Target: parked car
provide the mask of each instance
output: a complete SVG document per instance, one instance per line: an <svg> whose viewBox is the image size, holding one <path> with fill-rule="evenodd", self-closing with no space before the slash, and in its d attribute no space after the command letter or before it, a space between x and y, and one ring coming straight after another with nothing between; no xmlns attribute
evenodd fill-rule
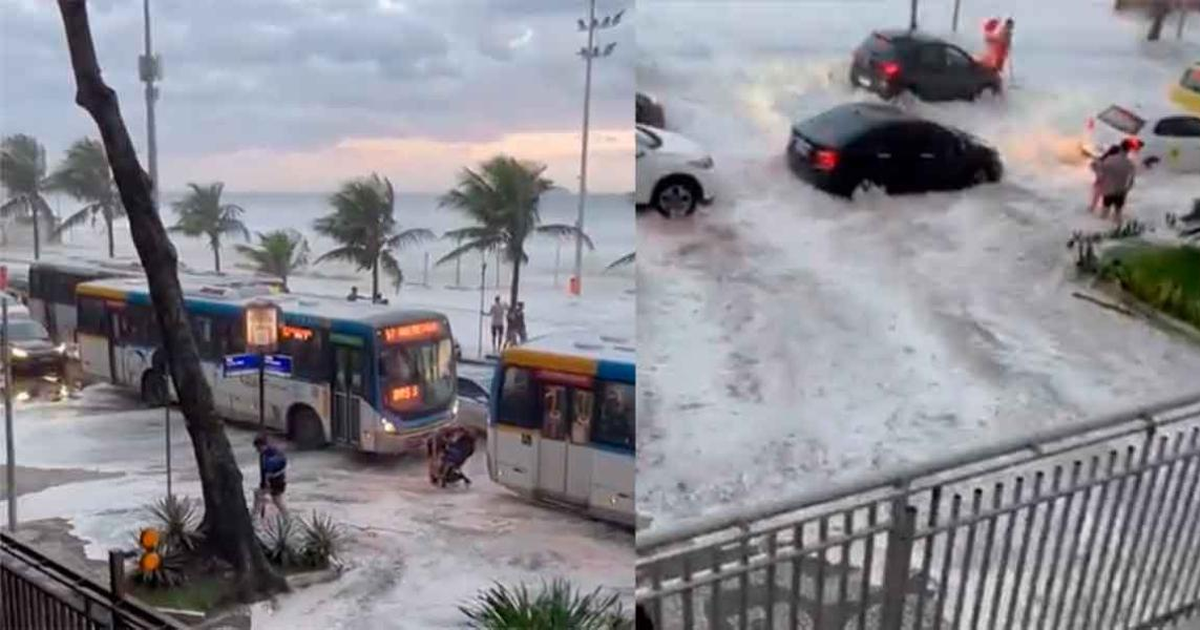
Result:
<svg viewBox="0 0 1200 630"><path fill-rule="evenodd" d="M473 380L459 376L457 380L459 405L458 412L458 423L486 436L489 411L490 395L485 387Z"/></svg>
<svg viewBox="0 0 1200 630"><path fill-rule="evenodd" d="M636 130L636 205L640 207L653 207L668 218L690 216L699 204L711 203L714 196L715 180L713 176L714 161L698 144L679 134L638 124Z"/></svg>
<svg viewBox="0 0 1200 630"><path fill-rule="evenodd" d="M907 91L924 101L973 100L983 95L996 95L1002 91L1002 79L995 70L979 62L961 48L936 37L915 31L901 30L873 31L854 52L849 78L852 86L865 89L890 100Z"/></svg>
<svg viewBox="0 0 1200 630"><path fill-rule="evenodd" d="M1185 70L1178 83L1171 88L1170 97L1173 102L1191 113L1200 114L1200 62L1196 62Z"/></svg>
<svg viewBox="0 0 1200 630"><path fill-rule="evenodd" d="M656 99L644 93L638 92L635 97L635 123L647 125L661 129L665 128L665 113L663 107Z"/></svg>
<svg viewBox="0 0 1200 630"><path fill-rule="evenodd" d="M14 374L25 376L61 375L64 369L67 353L66 344L54 344L44 326L35 320L27 318L16 318L8 321L8 336L10 343L10 353L12 360L12 370Z"/></svg>
<svg viewBox="0 0 1200 630"><path fill-rule="evenodd" d="M1003 168L999 153L980 139L963 131L920 118L891 105L876 103L852 103L839 106L794 124L786 151L789 165L795 173L818 188L836 195L851 197L857 191L873 187L881 187L891 194L960 189L1002 179Z"/></svg>
<svg viewBox="0 0 1200 630"><path fill-rule="evenodd" d="M1159 109L1137 106L1111 105L1087 121L1084 136L1081 142L1081 151L1086 155L1093 158L1103 154L1108 147L1118 144L1125 139L1133 140L1137 148L1135 161L1143 168L1165 167L1169 170L1184 173L1200 173L1200 115L1166 108Z"/></svg>

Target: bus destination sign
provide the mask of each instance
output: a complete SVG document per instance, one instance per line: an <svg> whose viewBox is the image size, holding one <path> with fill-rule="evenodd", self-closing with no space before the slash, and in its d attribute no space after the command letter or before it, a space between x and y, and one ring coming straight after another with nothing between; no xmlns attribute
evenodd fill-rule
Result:
<svg viewBox="0 0 1200 630"><path fill-rule="evenodd" d="M441 333L441 324L437 321L428 321L411 324L390 327L380 330L386 344L390 344L434 337Z"/></svg>

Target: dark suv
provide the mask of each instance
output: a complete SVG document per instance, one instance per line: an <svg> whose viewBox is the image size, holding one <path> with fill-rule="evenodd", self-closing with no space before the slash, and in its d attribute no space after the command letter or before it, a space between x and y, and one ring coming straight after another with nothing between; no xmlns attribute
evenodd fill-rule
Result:
<svg viewBox="0 0 1200 630"><path fill-rule="evenodd" d="M869 90L889 100L906 91L925 101L972 100L984 94L998 94L1002 88L1002 78L992 69L980 63L959 47L932 36L913 31L901 30L875 31L856 49L850 71L849 80L853 86Z"/></svg>
<svg viewBox="0 0 1200 630"><path fill-rule="evenodd" d="M983 141L965 132L911 115L894 106L881 103L853 103L839 106L794 125L787 149L788 164L795 173L818 188L839 196L852 197L856 191L879 186L891 194L961 189L983 183L999 181L1003 175L1003 166L998 152Z"/></svg>

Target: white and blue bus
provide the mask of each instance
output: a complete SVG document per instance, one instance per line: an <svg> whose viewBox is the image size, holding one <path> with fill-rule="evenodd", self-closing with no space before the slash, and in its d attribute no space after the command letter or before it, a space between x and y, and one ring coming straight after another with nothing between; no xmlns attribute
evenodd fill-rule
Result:
<svg viewBox="0 0 1200 630"><path fill-rule="evenodd" d="M396 453L420 448L428 435L453 420L457 412L456 353L449 321L442 313L282 292L273 286L253 283L206 284L199 278L181 277L188 314L217 412L230 421L259 423L258 372L226 375L224 358L245 353L244 314L246 303L266 298L280 308L279 355L290 357L291 373L287 376L269 373L265 377L265 428L282 433L305 449L332 443L348 445L365 452ZM84 375L136 389L149 404L161 405L168 396L165 359L145 279L114 278L80 284L77 288L79 355Z"/></svg>
<svg viewBox="0 0 1200 630"><path fill-rule="evenodd" d="M635 525L635 347L625 339L584 334L562 334L533 339L528 344L503 350L493 381L487 445L489 474L495 482L529 497L578 509L599 518L629 526Z"/></svg>

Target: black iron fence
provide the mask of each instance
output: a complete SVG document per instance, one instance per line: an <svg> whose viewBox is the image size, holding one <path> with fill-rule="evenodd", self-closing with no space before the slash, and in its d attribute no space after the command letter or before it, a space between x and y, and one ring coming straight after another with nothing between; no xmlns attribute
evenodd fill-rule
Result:
<svg viewBox="0 0 1200 630"><path fill-rule="evenodd" d="M0 532L0 630L115 630L180 629L184 626L128 598L116 597L107 589L50 559L13 538L10 534Z"/></svg>
<svg viewBox="0 0 1200 630"><path fill-rule="evenodd" d="M771 506L725 514L638 535L637 598L659 628L809 628L868 629L984 628L1055 629L1162 628L1200 617L1200 394L1015 442L1010 442L888 477L828 490Z"/></svg>

